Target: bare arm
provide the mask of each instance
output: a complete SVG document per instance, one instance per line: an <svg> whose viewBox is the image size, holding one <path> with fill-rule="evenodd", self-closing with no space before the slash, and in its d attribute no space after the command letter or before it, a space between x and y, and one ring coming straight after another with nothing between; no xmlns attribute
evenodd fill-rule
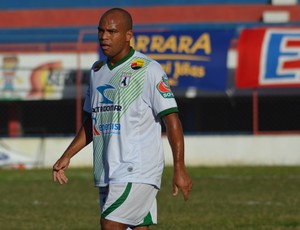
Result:
<svg viewBox="0 0 300 230"><path fill-rule="evenodd" d="M68 168L70 161L71 158L92 141L92 120L90 116L84 120L84 121L81 128L80 129L71 143L62 155L53 166L53 179L55 183L58 179L58 182L61 184L67 183L69 179L65 176L64 171Z"/></svg>
<svg viewBox="0 0 300 230"><path fill-rule="evenodd" d="M181 190L183 194L185 200L188 200L189 193L192 188L192 182L188 175L187 175L184 158L184 141L182 127L177 113L172 113L167 115L162 118L166 127L167 136L172 150L174 167L173 184L173 196L177 196L179 190Z"/></svg>

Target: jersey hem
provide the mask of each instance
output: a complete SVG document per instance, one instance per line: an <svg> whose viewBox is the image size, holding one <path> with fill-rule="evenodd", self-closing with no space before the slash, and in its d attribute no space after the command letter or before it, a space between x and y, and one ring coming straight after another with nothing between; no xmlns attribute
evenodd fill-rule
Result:
<svg viewBox="0 0 300 230"><path fill-rule="evenodd" d="M95 183L95 187L105 187L110 184L127 183L132 183L147 184L151 185L157 188L158 189L160 189L161 185L161 182L157 183L158 182L153 182L153 180L111 180L110 182L106 184L102 183Z"/></svg>

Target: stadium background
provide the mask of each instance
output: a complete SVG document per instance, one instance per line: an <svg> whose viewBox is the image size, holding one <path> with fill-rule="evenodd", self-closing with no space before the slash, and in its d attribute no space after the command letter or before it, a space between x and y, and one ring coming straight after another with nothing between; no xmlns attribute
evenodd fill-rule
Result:
<svg viewBox="0 0 300 230"><path fill-rule="evenodd" d="M289 5L277 5L268 0L190 0L188 4L184 0L162 1L155 0L146 2L138 1L119 1L115 3L92 0L86 1L60 1L16 0L0 2L0 54L2 58L1 71L3 76L7 70L6 64L15 66L10 68L10 72L26 73L34 71L29 65L19 66L15 63L22 59L24 63L47 57L68 56L66 66L59 66L60 73L55 72L55 62L51 62L51 66L44 66L37 70L44 73L47 83L64 81L64 88L60 89L61 97L46 98L46 87L30 92L34 94L43 96L24 98L17 96L23 89L19 89L8 91L0 88L0 135L5 138L10 137L60 137L73 136L78 128L82 117L81 109L87 85L90 65L98 58L97 25L100 16L107 9L113 7L123 7L132 13L136 31L172 31L180 34L183 31L209 31L213 33L217 31L229 31L233 33L227 52L226 73L226 86L223 90L215 89L205 89L194 87L174 87L173 90L178 103L185 134L200 135L229 135L288 134L300 134L300 91L298 86L290 87L253 88L253 87L243 89L236 87L237 54L237 47L241 32L245 29L258 28L287 27L296 27L300 25L300 7L298 3ZM283 12L289 14L289 20L284 22L264 22L264 12ZM22 81L22 77L15 77L15 85Z"/></svg>

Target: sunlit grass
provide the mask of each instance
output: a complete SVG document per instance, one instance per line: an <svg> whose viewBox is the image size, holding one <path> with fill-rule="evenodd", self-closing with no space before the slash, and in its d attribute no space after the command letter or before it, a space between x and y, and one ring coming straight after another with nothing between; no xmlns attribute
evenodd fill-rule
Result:
<svg viewBox="0 0 300 230"><path fill-rule="evenodd" d="M194 184L192 193L188 202L184 202L181 195L177 197L172 197L172 168L167 167L164 173L162 188L158 196L158 215L159 224L151 229L183 229L187 230L216 229L300 229L300 167L200 167L188 168ZM7 230L38 230L42 229L79 230L99 229L99 212L98 191L93 185L92 168L83 168L74 169L70 168L68 172L69 184L62 186L52 183L51 169L29 170L22 171L12 170L0 170L0 229Z"/></svg>

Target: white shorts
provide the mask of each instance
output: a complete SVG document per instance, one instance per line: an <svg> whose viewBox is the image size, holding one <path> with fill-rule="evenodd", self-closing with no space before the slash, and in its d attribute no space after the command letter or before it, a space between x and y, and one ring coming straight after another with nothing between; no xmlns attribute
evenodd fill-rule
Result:
<svg viewBox="0 0 300 230"><path fill-rule="evenodd" d="M145 226L155 224L157 223L157 210L156 197L158 189L152 185L145 184L129 183L122 184L110 184L109 187L101 187L99 190L100 198L100 202L101 218L103 218L117 222L125 224L129 227L132 226Z"/></svg>

